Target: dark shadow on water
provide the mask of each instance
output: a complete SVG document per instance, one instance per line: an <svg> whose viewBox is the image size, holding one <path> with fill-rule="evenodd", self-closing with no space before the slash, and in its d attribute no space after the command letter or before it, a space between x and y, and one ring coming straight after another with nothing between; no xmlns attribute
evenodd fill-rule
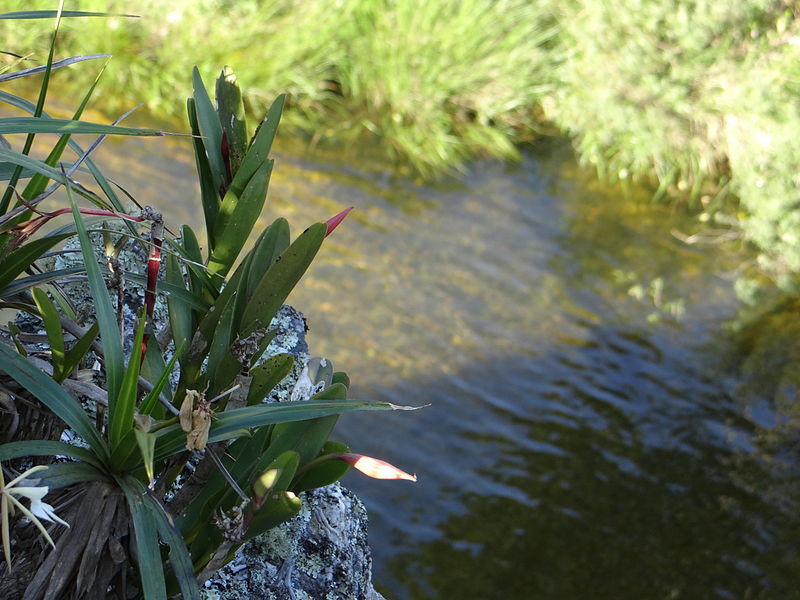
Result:
<svg viewBox="0 0 800 600"><path fill-rule="evenodd" d="M599 324L581 345L561 345L547 356L506 358L469 367L451 378L418 380L404 389L388 390L399 398L413 397L413 389L425 390L425 397L461 398L456 419L453 405L434 406L412 416L398 417L397 437L424 448L424 453L405 448L402 458L419 470L420 485L400 492L349 477L348 481L369 504L381 505L380 511L371 511L377 528L391 527L394 552L377 549L376 578L388 598L548 600L678 598L800 598L800 519L797 515L797 470L758 451L759 430L725 388L726 376L712 350L705 360L700 350L659 344L658 351L635 330ZM493 397L491 382L510 379L520 394L513 399ZM436 443L437 423L447 423L447 440ZM368 429L371 416L344 429ZM366 451L381 453L389 446L379 441ZM394 494L393 502L380 496L384 493Z"/></svg>

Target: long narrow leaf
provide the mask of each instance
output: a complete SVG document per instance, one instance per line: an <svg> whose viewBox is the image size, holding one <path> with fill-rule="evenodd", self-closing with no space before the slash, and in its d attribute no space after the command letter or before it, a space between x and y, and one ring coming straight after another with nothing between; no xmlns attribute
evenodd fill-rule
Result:
<svg viewBox="0 0 800 600"><path fill-rule="evenodd" d="M33 117L36 118L40 117L43 112L47 92L54 59L56 39L60 25L64 0L60 0L56 14L56 18L53 33L51 37L48 56ZM15 188L22 171L22 166L19 166L10 179L7 187L0 201L0 214L5 214L8 210L12 196L12 192ZM21 153L27 156L30 152L35 138L35 132L30 131L26 131L21 133L27 133L24 145Z"/></svg>
<svg viewBox="0 0 800 600"><path fill-rule="evenodd" d="M323 242L327 229L326 224L318 223L311 226L292 243L280 256L280 261L274 263L258 283L241 319L243 335L248 335L260 327L267 327L278 310L307 269Z"/></svg>
<svg viewBox="0 0 800 600"><path fill-rule="evenodd" d="M52 357L53 371L53 378L60 383L69 373L64 373L65 347L64 338L59 315L55 306L44 291L37 289L33 289L32 294L44 324Z"/></svg>
<svg viewBox="0 0 800 600"><path fill-rule="evenodd" d="M0 13L0 20L9 19L47 19L54 18L59 15L59 11L53 10L28 10L26 11L20 11L4 13ZM79 11L60 11L60 17L64 18L71 17L121 17L138 18L138 15L118 13L95 12Z"/></svg>
<svg viewBox="0 0 800 600"><path fill-rule="evenodd" d="M94 254L93 247L71 191L71 185L67 184L67 191L72 209L83 255L88 280L94 303L95 312L99 326L105 355L104 359L106 372L107 388L109 399L109 418L113 421L116 405L115 400L118 396L122 383L124 368L122 345L116 319L105 283Z"/></svg>
<svg viewBox="0 0 800 600"><path fill-rule="evenodd" d="M22 194L23 198L30 200L44 191L49 180L44 176L40 174L36 174L28 184ZM71 134L66 134L61 136L48 155L44 163L55 166L61 157L71 138ZM105 67L103 67L95 78L93 83L88 89L78 107L73 114L72 120L79 120L88 104L91 97L94 92Z"/></svg>
<svg viewBox="0 0 800 600"><path fill-rule="evenodd" d="M84 55L71 57L52 62L51 68L56 69L71 65L80 62L100 58L111 57L107 54L97 54L93 55ZM0 82L4 82L45 72L47 68L46 66L39 66L0 75Z"/></svg>
<svg viewBox="0 0 800 600"><path fill-rule="evenodd" d="M84 268L79 266L53 271L48 271L29 276L19 278L0 289L0 298L5 297L12 297L35 286L46 284L56 280L61 282L70 277L84 272Z"/></svg>
<svg viewBox="0 0 800 600"><path fill-rule="evenodd" d="M91 134L103 134L141 136L164 136L165 132L153 129L135 128L80 121L75 121L67 119L44 119L33 117L10 117L0 119L0 134L29 133Z"/></svg>
<svg viewBox="0 0 800 600"><path fill-rule="evenodd" d="M76 484L94 481L111 481L109 476L102 470L91 464L83 462L63 462L50 464L47 470L43 471L38 476L41 480L41 484L48 486L51 490Z"/></svg>
<svg viewBox="0 0 800 600"><path fill-rule="evenodd" d="M348 400L344 401L308 401L274 404L264 404L226 411L216 416L211 425L208 443L212 443L227 440L255 427L272 424L311 419L355 411L413 410L415 408L394 405L390 403ZM186 434L177 423L157 431L159 438L156 445L156 460L169 456L185 448Z"/></svg>
<svg viewBox="0 0 800 600"><path fill-rule="evenodd" d="M109 408L113 405L114 411L109 410L109 438L112 454L125 434L133 428L133 420L134 410L136 405L142 343L146 322L143 312L140 311L139 320L131 353L116 399L112 403L110 395Z"/></svg>
<svg viewBox="0 0 800 600"><path fill-rule="evenodd" d="M32 456L66 456L101 468L102 464L98 458L91 450L63 442L48 440L27 440L7 443L0 445L0 462L17 458Z"/></svg>
<svg viewBox="0 0 800 600"><path fill-rule="evenodd" d="M70 237L73 234L64 234L60 235L53 235L39 238L29 242L14 250L2 259L2 269L0 269L0 297L6 296L4 288L20 275L45 253L58 243Z"/></svg>
<svg viewBox="0 0 800 600"><path fill-rule="evenodd" d="M197 120L196 104L194 98L188 98L187 103L187 109L191 130L197 171L199 180L202 204L208 240L209 252L213 251L215 242L213 233L220 202L219 190L215 186L199 126Z"/></svg>
<svg viewBox="0 0 800 600"><path fill-rule="evenodd" d="M203 139L203 144L210 169L215 190L218 192L225 187L226 174L221 152L223 131L216 112L205 87L198 69L194 66L193 73L193 94L198 126Z"/></svg>
<svg viewBox="0 0 800 600"><path fill-rule="evenodd" d="M158 404L158 397L164 389L177 360L182 356L187 345L187 340L183 339L179 344L173 355L163 371L160 377L153 388L143 400L139 410L140 414L151 414Z"/></svg>
<svg viewBox="0 0 800 600"><path fill-rule="evenodd" d="M168 299L175 298L185 305L204 313L208 311L211 305L201 298L176 284L166 281L161 280L157 282L157 291L167 294ZM125 272L125 279L144 287L146 284L146 278L142 275L135 273Z"/></svg>
<svg viewBox="0 0 800 600"><path fill-rule="evenodd" d="M36 397L80 436L92 449L99 456L107 458L108 452L107 447L87 415L78 403L61 387L50 377L44 373L29 361L4 344L0 344L0 368Z"/></svg>
<svg viewBox="0 0 800 600"><path fill-rule="evenodd" d="M126 497L133 523L136 537L135 546L143 593L145 600L167 600L166 585L164 573L164 564L161 557L158 535L158 524L155 516L146 503L147 496L143 485L137 480L129 476L123 476L117 480Z"/></svg>
<svg viewBox="0 0 800 600"><path fill-rule="evenodd" d="M149 507L161 539L169 545L170 550L169 554L170 564L180 587L183 600L200 600L201 597L198 584L194 572L194 566L181 533L175 526L161 504L148 495L144 497L144 501Z"/></svg>
<svg viewBox="0 0 800 600"><path fill-rule="evenodd" d="M272 104L255 134L245 157L231 184L231 188L237 196L241 193L254 174L268 158L276 133L285 101L285 95L281 93Z"/></svg>
<svg viewBox="0 0 800 600"><path fill-rule="evenodd" d="M76 342L65 355L63 371L68 374L72 372L86 356L99 332L99 327L96 321L83 336L79 339Z"/></svg>

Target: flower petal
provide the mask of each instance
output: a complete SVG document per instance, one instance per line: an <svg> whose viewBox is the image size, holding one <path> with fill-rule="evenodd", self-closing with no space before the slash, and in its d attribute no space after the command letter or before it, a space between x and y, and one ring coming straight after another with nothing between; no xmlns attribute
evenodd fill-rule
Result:
<svg viewBox="0 0 800 600"><path fill-rule="evenodd" d="M35 499L31 498L31 513L38 517L53 522L57 522L69 528L69 524L57 516L52 506L44 502L40 499Z"/></svg>
<svg viewBox="0 0 800 600"><path fill-rule="evenodd" d="M416 476L405 472L385 461L362 455L347 453L337 454L336 457L349 463L355 468L370 477L378 479L402 479L417 482Z"/></svg>

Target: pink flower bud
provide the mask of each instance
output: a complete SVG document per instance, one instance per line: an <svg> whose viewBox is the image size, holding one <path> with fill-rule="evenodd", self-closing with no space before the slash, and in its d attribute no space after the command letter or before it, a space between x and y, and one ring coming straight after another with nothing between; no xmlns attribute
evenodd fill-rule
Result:
<svg viewBox="0 0 800 600"><path fill-rule="evenodd" d="M351 206L333 217L326 222L327 228L326 237L332 233L335 229L344 219L347 215L354 207Z"/></svg>
<svg viewBox="0 0 800 600"><path fill-rule="evenodd" d="M335 454L335 457L348 463L361 472L370 477L377 479L402 479L417 482L417 475L411 475L384 461L366 456L357 454L347 453Z"/></svg>

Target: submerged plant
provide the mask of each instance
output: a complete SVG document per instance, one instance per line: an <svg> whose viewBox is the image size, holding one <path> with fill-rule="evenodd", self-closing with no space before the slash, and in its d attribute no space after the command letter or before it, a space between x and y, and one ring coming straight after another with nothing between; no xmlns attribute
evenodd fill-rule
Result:
<svg viewBox="0 0 800 600"><path fill-rule="evenodd" d="M339 414L357 410L394 410L402 406L348 399L349 378L322 359L306 366L291 402L263 403L294 366L290 354L264 355L276 332L270 324L325 240L351 209L308 228L292 241L287 221L279 218L266 228L248 251L241 255L264 205L273 164L269 155L285 99L279 96L252 137L248 132L241 96L233 71L224 69L217 83L215 108L195 68L192 95L187 104L205 219L207 250L204 255L195 231L183 225L177 238L167 234L160 213L150 208L129 216L109 184L79 147L77 163L56 166L73 132L152 134L156 132L90 124L52 119L18 97L3 93L0 98L34 114L17 129L64 132L45 163L0 146L0 157L12 165L0 225L5 257L0 268L0 303L35 316L46 333L47 363L33 356L43 349L26 341L15 324L9 327L9 344L0 342L0 390L8 397L7 408L33 427L11 429L0 449L0 460L10 472L25 471L2 486L3 571L11 571L11 505L18 507L56 547L49 555L26 546L30 580L24 582L26 598L142 597L153 600L180 592L184 598L199 598L198 583L231 559L240 545L295 515L302 505L301 492L336 482L352 464L374 477L413 478L389 465L350 453L346 445L328 440ZM84 265L50 272L39 270L36 261L58 243L76 234ZM64 279L81 275L91 294L94 323L85 329L61 286ZM126 229L103 229L107 248L100 265L84 215L124 219ZM121 291L127 282L144 287L144 300L132 328L120 327L126 308ZM65 187L70 208L41 213L36 207L50 180ZM116 255L127 241L141 247L145 274L126 273ZM75 226L38 237L40 225L70 211ZM84 160L103 196L71 177ZM73 526L52 539L38 517ZM50 491L67 506L60 517L41 498ZM155 318L157 294L166 295L167 323ZM18 487L19 481L38 471L41 485ZM79 207L75 195L90 199L98 208ZM19 179L31 177L22 195L14 194ZM148 238L141 235L132 222L150 224ZM14 124L0 118L0 132L13 130ZM27 469L32 456L49 465ZM20 493L31 500L30 510L17 500ZM45 74L55 65L52 49ZM189 462L193 473L180 478ZM79 404L67 390L77 390ZM47 76L39 98L45 98Z"/></svg>

